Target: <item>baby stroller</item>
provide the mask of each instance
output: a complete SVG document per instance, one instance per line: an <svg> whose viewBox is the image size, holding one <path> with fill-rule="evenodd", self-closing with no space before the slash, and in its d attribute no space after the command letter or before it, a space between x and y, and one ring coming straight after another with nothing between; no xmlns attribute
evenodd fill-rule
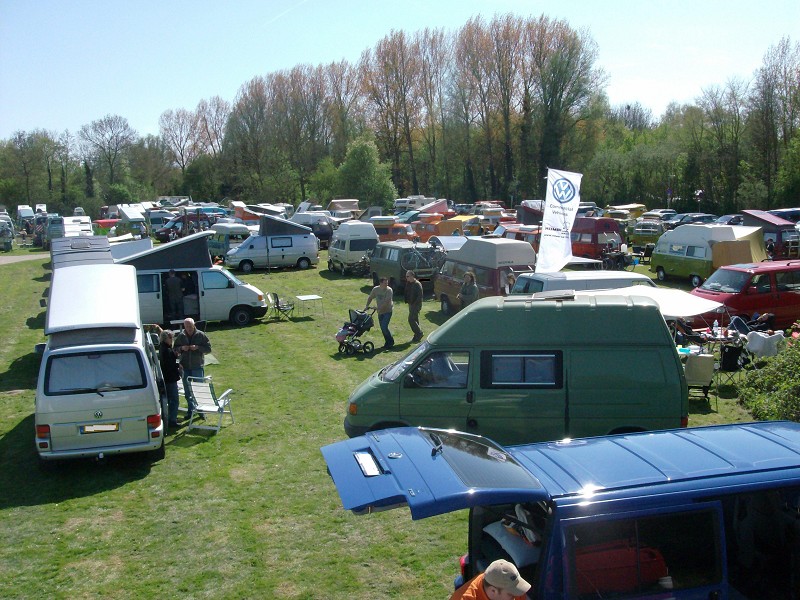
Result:
<svg viewBox="0 0 800 600"><path fill-rule="evenodd" d="M339 344L339 353L346 354L354 354L361 351L368 355L374 351L374 343L370 341L362 342L358 337L372 328L374 324L373 316L375 308L368 312L350 309L349 312L349 322L345 322L342 327L337 333L335 337Z"/></svg>

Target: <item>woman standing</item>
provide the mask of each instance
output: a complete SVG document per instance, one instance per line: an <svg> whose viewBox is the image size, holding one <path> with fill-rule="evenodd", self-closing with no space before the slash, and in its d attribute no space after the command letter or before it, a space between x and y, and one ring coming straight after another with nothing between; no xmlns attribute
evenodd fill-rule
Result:
<svg viewBox="0 0 800 600"><path fill-rule="evenodd" d="M168 424L169 428L178 428L177 417L179 403L178 388L177 383L180 378L180 371L178 363L178 357L173 348L173 332L168 330L163 330L160 335L159 358L160 365L165 384L168 403Z"/></svg>
<svg viewBox="0 0 800 600"><path fill-rule="evenodd" d="M469 271L464 274L464 281L461 287L460 292L457 296L461 303L461 308L464 308L478 299L479 292L478 287L475 281L475 276L473 272Z"/></svg>

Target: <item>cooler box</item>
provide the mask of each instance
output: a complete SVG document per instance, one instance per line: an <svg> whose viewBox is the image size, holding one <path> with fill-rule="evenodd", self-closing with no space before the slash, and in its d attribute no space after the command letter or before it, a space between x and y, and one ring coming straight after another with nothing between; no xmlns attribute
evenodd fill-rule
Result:
<svg viewBox="0 0 800 600"><path fill-rule="evenodd" d="M638 586L649 587L658 584L660 579L668 575L668 570L662 554L656 548L644 547L639 548L637 557L636 547L628 541L614 541L608 543L592 545L576 550L576 575L579 595L615 593L628 593L637 590Z"/></svg>

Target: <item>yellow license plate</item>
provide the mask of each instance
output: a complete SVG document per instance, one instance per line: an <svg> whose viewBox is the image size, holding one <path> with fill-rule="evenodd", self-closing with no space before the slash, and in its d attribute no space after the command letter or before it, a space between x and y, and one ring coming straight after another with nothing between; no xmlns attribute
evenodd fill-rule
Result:
<svg viewBox="0 0 800 600"><path fill-rule="evenodd" d="M115 432L119 430L119 423L105 423L99 424L87 425L81 426L81 433L86 434L92 433L109 432Z"/></svg>

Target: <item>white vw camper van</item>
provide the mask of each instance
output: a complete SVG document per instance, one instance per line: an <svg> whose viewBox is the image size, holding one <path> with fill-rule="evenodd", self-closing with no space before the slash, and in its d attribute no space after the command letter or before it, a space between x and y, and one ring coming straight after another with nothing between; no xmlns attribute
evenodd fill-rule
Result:
<svg viewBox="0 0 800 600"><path fill-rule="evenodd" d="M158 384L161 374L156 350L141 325L136 284L136 270L131 266L108 264L93 264L60 268L53 272L45 328L48 337L39 373L35 399L35 445L42 461L68 458L99 457L110 454L152 451L156 460L164 456L164 422Z"/></svg>

